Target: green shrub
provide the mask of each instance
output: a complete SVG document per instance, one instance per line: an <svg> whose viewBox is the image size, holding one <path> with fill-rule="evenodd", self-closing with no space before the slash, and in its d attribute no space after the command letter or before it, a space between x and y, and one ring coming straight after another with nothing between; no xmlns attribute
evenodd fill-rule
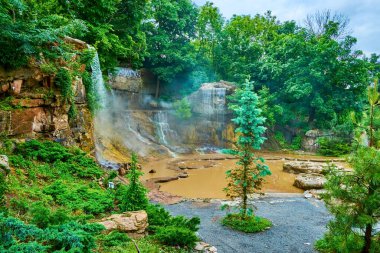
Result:
<svg viewBox="0 0 380 253"><path fill-rule="evenodd" d="M178 118L183 119L187 119L191 118L192 114L191 112L191 108L190 104L186 98L183 98L183 99L175 101L173 105L173 106L175 110L175 114Z"/></svg>
<svg viewBox="0 0 380 253"><path fill-rule="evenodd" d="M44 206L43 207L42 203L37 203L32 206L31 211L30 211L33 218L32 219L32 223L36 225L40 228L47 228L50 223L50 210Z"/></svg>
<svg viewBox="0 0 380 253"><path fill-rule="evenodd" d="M73 96L72 85L72 77L70 71L66 68L60 67L56 75L56 83L60 90L62 95L65 99L70 98Z"/></svg>
<svg viewBox="0 0 380 253"><path fill-rule="evenodd" d="M0 110L5 111L10 111L16 109L18 109L23 108L19 105L14 105L11 103L14 98L10 96L9 97L3 98L0 99Z"/></svg>
<svg viewBox="0 0 380 253"><path fill-rule="evenodd" d="M5 195L8 189L7 183L4 175L1 171L0 174L0 212L6 212L6 204Z"/></svg>
<svg viewBox="0 0 380 253"><path fill-rule="evenodd" d="M38 203L33 204L31 208L30 212L32 216L32 220L31 222L36 225L40 228L46 228L51 225L60 225L65 223L69 221L71 218L67 210L60 208L55 211L53 211L50 209L44 206L41 202L36 202Z"/></svg>
<svg viewBox="0 0 380 253"><path fill-rule="evenodd" d="M112 210L114 206L114 197L112 192L103 190L98 186L92 188L86 185L72 186L68 185L62 181L57 181L52 184L48 186L43 189L43 193L52 196L53 199L57 204L65 206L74 211L77 210L82 210L86 213L95 215Z"/></svg>
<svg viewBox="0 0 380 253"><path fill-rule="evenodd" d="M169 212L159 205L149 205L146 209L146 211L148 215L149 225L148 230L154 232L161 227L170 226L182 227L188 229L192 231L197 231L200 224L200 220L199 217L194 217L189 219L182 216L177 216L175 217L171 216Z"/></svg>
<svg viewBox="0 0 380 253"><path fill-rule="evenodd" d="M88 73L90 72L84 71L82 75L83 84L84 84L86 91L86 98L87 104L91 113L94 113L99 107L98 99L98 95L95 88L90 74Z"/></svg>
<svg viewBox="0 0 380 253"><path fill-rule="evenodd" d="M100 241L103 247L107 247L122 246L132 240L124 233L122 233L118 231L113 231L109 233L109 234L101 236Z"/></svg>
<svg viewBox="0 0 380 253"><path fill-rule="evenodd" d="M276 131L278 132L275 132L274 136L275 140L279 143L281 148L287 148L288 145L284 136L282 132Z"/></svg>
<svg viewBox="0 0 380 253"><path fill-rule="evenodd" d="M319 154L327 156L338 156L342 155L347 154L351 151L351 145L346 141L342 139L336 138L332 138L322 137L318 139L318 146L319 144L318 152Z"/></svg>
<svg viewBox="0 0 380 253"><path fill-rule="evenodd" d="M4 215L0 214L0 237L2 241L0 245L0 252L55 252L59 251L70 252L91 252L96 247L94 235L99 233L105 228L98 224L80 224L76 222L72 222L57 226L51 226L45 229L41 229L33 225L28 225L17 219L12 217L4 217Z"/></svg>
<svg viewBox="0 0 380 253"><path fill-rule="evenodd" d="M173 246L188 247L192 248L198 240L197 236L195 235L194 231L191 230L187 228L174 226L169 226L165 227L160 227L157 231L154 237L160 242L166 245Z"/></svg>
<svg viewBox="0 0 380 253"><path fill-rule="evenodd" d="M123 185L118 185L116 193L116 198L119 202L119 206L120 210L125 211L135 211L145 209L148 205L147 189L143 186L139 179L143 173L137 168L137 159L136 154L132 153L130 170L127 175L129 183L127 186Z"/></svg>
<svg viewBox="0 0 380 253"><path fill-rule="evenodd" d="M98 178L104 173L92 158L88 157L86 153L76 148L68 149L58 143L47 141L30 140L17 146L14 152L17 156L12 158L11 161L12 165L23 168L28 168L32 167L32 163L24 160L35 160L41 162L50 163L57 170L59 170L63 173L68 173L84 178Z"/></svg>
<svg viewBox="0 0 380 253"><path fill-rule="evenodd" d="M291 149L294 150L300 150L302 147L302 138L301 136L297 136L295 137L294 137L290 146Z"/></svg>
<svg viewBox="0 0 380 253"><path fill-rule="evenodd" d="M246 216L246 218L242 218L242 214L228 214L227 216L222 219L222 225L229 227L233 229L247 233L253 233L263 231L267 229L272 226L272 225L271 221L267 220L267 219L252 215L250 216Z"/></svg>
<svg viewBox="0 0 380 253"><path fill-rule="evenodd" d="M29 210L29 205L28 201L24 198L16 199L18 198L12 198L10 201L10 206L13 211L17 212L18 215L22 215L26 214Z"/></svg>

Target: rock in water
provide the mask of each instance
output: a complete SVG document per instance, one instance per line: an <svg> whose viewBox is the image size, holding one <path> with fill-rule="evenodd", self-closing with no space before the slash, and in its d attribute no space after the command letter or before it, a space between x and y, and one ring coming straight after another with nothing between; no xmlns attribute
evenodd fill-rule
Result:
<svg viewBox="0 0 380 253"><path fill-rule="evenodd" d="M326 183L326 179L321 175L317 174L301 174L296 177L294 184L295 187L306 190L313 189L322 189L325 183Z"/></svg>
<svg viewBox="0 0 380 253"><path fill-rule="evenodd" d="M148 172L152 174L156 173L156 170L152 169Z"/></svg>
<svg viewBox="0 0 380 253"><path fill-rule="evenodd" d="M123 232L127 233L131 238L135 238L137 239L146 236L146 230L148 226L148 217L146 212L143 209L142 211L126 212L119 214L114 214L108 217L103 219L97 223L104 225L107 231L117 230Z"/></svg>
<svg viewBox="0 0 380 253"><path fill-rule="evenodd" d="M322 173L324 169L327 165L327 163L316 162L296 161L291 161L289 162L285 162L283 166L283 170L287 172L296 174L303 173L313 173L322 174Z"/></svg>

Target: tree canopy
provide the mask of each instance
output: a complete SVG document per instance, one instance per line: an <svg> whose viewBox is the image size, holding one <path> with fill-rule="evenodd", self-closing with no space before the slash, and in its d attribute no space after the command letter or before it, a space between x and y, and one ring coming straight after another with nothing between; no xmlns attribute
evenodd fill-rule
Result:
<svg viewBox="0 0 380 253"><path fill-rule="evenodd" d="M255 82L255 91L268 95L262 99L277 107L267 106L270 119L267 123L273 126L279 125L305 129L318 128L330 128L342 123L350 112L363 110L366 89L372 78L378 75L380 68L378 55L365 56L362 51L355 49L356 39L349 35L348 19L341 15L330 11L322 11L309 15L304 24L298 24L291 20L282 22L269 12L253 16L247 15L235 15L227 21L215 5L209 2L202 6L197 6L189 0L170 1L166 0L145 0L77 1L1 0L0 11L0 65L5 68L15 68L28 65L33 57L38 60L42 54L46 58L59 58L65 53L72 52L61 41L66 35L83 40L97 49L105 75L118 65L135 68L145 67L157 77L157 96L162 87L171 87L170 91L182 94L187 93L198 87L201 82L224 80L241 83L248 77ZM173 95L178 100L178 94Z"/></svg>

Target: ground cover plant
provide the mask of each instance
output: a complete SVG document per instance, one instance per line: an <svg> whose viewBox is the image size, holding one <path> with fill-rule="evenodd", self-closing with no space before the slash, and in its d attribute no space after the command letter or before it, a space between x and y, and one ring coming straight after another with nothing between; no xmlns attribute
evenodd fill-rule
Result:
<svg viewBox="0 0 380 253"><path fill-rule="evenodd" d="M132 170L126 175L130 183L126 185L118 185L123 191L108 189L99 180L111 180L116 177L114 173L101 169L92 158L82 151L76 148L67 148L58 143L47 141L30 140L23 143L8 145L9 149L0 151L8 155L12 171L7 175L0 174L1 183L0 192L0 200L2 204L0 219L0 236L5 243L0 246L0 252L53 252L57 251L68 252L125 252L125 249L135 250L135 245L126 234L115 231L108 234L103 234L104 227L92 222L99 218L115 213L131 210L137 210L146 209L148 213L150 235L146 238L135 242L142 252L187 252L198 239L195 234L200 222L199 218L188 219L181 216L173 217L162 207L149 204L146 194L147 190L142 186L139 180L141 173L138 169L136 155L132 156Z"/></svg>

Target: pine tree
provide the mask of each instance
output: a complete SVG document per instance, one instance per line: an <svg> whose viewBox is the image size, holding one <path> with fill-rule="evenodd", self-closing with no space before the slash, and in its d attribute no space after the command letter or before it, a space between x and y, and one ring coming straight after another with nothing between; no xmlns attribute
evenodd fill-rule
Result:
<svg viewBox="0 0 380 253"><path fill-rule="evenodd" d="M230 108L234 113L236 117L232 120L236 127L237 140L235 144L235 149L228 152L235 155L240 159L237 163L237 167L231 170L227 171L227 177L229 180L226 190L228 197L240 197L242 200L241 205L241 215L244 220L248 214L252 214L252 209L248 208L248 195L256 192L260 190L263 182L263 178L271 173L267 165L264 164L264 158L254 156L255 150L259 150L261 145L266 139L263 135L266 129L263 125L266 119L261 116L261 109L258 108L259 98L253 90L253 82L246 81L241 88L237 88L233 96L230 104Z"/></svg>
<svg viewBox="0 0 380 253"><path fill-rule="evenodd" d="M127 175L129 182L128 186L125 189L121 188L122 196L120 207L123 211L133 211L142 210L146 208L148 204L147 190L140 181L140 178L143 173L138 169L137 158L136 154L132 153L131 161L130 170Z"/></svg>
<svg viewBox="0 0 380 253"><path fill-rule="evenodd" d="M328 172L327 177L328 180L325 186L327 193L323 197L329 210L336 218L328 224L328 231L323 238L317 242L316 247L323 252L360 252L364 253L375 252L380 252L380 244L379 235L374 235L373 227L377 223L380 216L380 151L374 148L373 123L375 119L375 107L378 106L380 96L377 87L377 79L374 86L368 88L369 113L369 124L368 128L370 138L369 147L359 147L357 151L351 156L350 161L353 171L347 172L343 172L332 166Z"/></svg>

